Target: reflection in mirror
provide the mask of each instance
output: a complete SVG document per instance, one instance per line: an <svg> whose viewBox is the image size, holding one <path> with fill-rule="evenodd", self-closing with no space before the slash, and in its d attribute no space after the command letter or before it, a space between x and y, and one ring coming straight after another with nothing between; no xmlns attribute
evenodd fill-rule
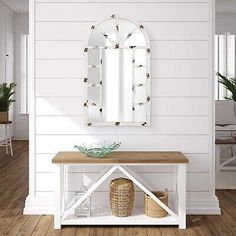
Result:
<svg viewBox="0 0 236 236"><path fill-rule="evenodd" d="M145 103L147 98L146 93L146 89L143 87L146 85L143 85L136 87L135 96L135 103Z"/></svg>
<svg viewBox="0 0 236 236"><path fill-rule="evenodd" d="M100 120L100 116L99 107L91 105L91 106L88 107L88 117L90 117L90 119L94 122L99 122Z"/></svg>
<svg viewBox="0 0 236 236"><path fill-rule="evenodd" d="M88 49L88 65L99 65L100 63L100 50L95 48L96 49Z"/></svg>
<svg viewBox="0 0 236 236"><path fill-rule="evenodd" d="M135 64L138 65L142 65L146 66L146 50L144 49L135 49Z"/></svg>
<svg viewBox="0 0 236 236"><path fill-rule="evenodd" d="M88 87L88 105L97 106L99 106L100 102L100 91L99 87L95 87L91 86L92 87Z"/></svg>
<svg viewBox="0 0 236 236"><path fill-rule="evenodd" d="M135 80L136 84L145 84L147 80L146 76L147 76L146 68L144 67L140 67L136 66L134 70L135 70L134 72L135 76Z"/></svg>
<svg viewBox="0 0 236 236"><path fill-rule="evenodd" d="M88 84L96 84L94 85L99 84L100 80L100 68L98 67L88 67Z"/></svg>
<svg viewBox="0 0 236 236"><path fill-rule="evenodd" d="M127 122L132 121L132 51L129 49L123 49L119 50L113 49L107 49L103 51L103 58L104 62L102 66L103 76L103 85L102 90L103 98L102 102L103 112L103 121L106 122L123 121Z"/></svg>
<svg viewBox="0 0 236 236"><path fill-rule="evenodd" d="M92 32L88 41L88 45L85 50L87 61L87 75L85 79L87 91L87 96L85 104L87 118L86 122L88 126L97 125L132 125L130 126L140 125L144 126L150 124L150 47L148 38L142 25L137 25L130 21L112 16L111 19L106 20L96 26L91 26Z"/></svg>
<svg viewBox="0 0 236 236"><path fill-rule="evenodd" d="M137 122L141 120L145 120L146 118L146 106L144 105L139 105L141 106L137 106L135 110L135 121Z"/></svg>

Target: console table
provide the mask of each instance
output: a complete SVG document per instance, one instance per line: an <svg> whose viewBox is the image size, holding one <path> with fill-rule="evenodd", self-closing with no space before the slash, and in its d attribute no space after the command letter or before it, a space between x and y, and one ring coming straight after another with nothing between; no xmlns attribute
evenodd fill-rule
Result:
<svg viewBox="0 0 236 236"><path fill-rule="evenodd" d="M215 142L215 151L216 167L216 172L225 171L223 170L230 171L235 171L236 169L236 167L232 162L236 160L236 156L234 155L226 160L222 161L221 160L221 150L220 148L221 146L236 145L236 137L233 136L232 138L224 139L216 139Z"/></svg>
<svg viewBox="0 0 236 236"><path fill-rule="evenodd" d="M13 156L12 140L11 135L10 128L11 130L12 121L0 121L0 125L6 126L5 127L5 139L1 144L0 142L0 146L4 146L6 149L6 151L7 155L9 151L8 150L9 147L11 156Z"/></svg>
<svg viewBox="0 0 236 236"><path fill-rule="evenodd" d="M102 159L88 157L80 152L59 152L52 160L55 166L55 201L54 224L54 229L60 229L62 225L178 225L180 229L186 229L186 164L188 163L188 159L180 152L148 152L118 151L110 154L106 157ZM73 213L75 208L77 207L89 196L116 170L120 171L131 180L142 190L163 208L168 212L168 216L161 218L153 218L149 217L144 214L144 209L134 209L132 215L128 217L116 217L109 214L106 215L102 214L97 215L92 213L91 217L76 217ZM129 166L139 166L137 165L168 166L174 166L176 171L175 186L177 187L173 190L175 197L174 207L171 208L160 201L152 192L154 189L129 168ZM65 192L66 186L65 181L66 167L69 165L107 165L111 168L100 174L94 182L88 187L88 191L79 199L68 207L65 206Z"/></svg>

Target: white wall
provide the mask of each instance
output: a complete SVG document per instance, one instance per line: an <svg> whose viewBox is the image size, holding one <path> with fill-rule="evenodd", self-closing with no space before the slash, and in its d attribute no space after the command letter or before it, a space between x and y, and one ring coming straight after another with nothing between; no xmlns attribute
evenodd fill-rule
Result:
<svg viewBox="0 0 236 236"><path fill-rule="evenodd" d="M215 6L216 10L216 15L215 20L216 26L215 28L216 34L223 34L227 33L236 34L236 4L235 0L216 0Z"/></svg>
<svg viewBox="0 0 236 236"><path fill-rule="evenodd" d="M216 13L216 34L223 34L227 33L236 34L236 12L234 13Z"/></svg>
<svg viewBox="0 0 236 236"><path fill-rule="evenodd" d="M187 203L188 213L214 214L219 213L218 202L214 192L214 176L213 113L212 49L213 23L213 4L211 0L174 0L168 1L154 0L146 2L139 0L120 1L114 0L93 1L73 0L69 2L61 0L36 0L36 6L35 41L36 57L35 61L36 65L35 80L36 87L35 100L35 153L30 156L31 164L30 194L26 202L25 213L52 213L53 199L53 167L51 163L52 157L59 151L73 150L73 146L85 142L93 142L103 140L123 142L120 150L158 150L181 151L189 158L190 162L187 169ZM84 89L82 80L83 76L83 49L89 34L91 25L107 18L114 13L122 17L137 21L145 26L151 40L152 68L151 127L83 127L83 113ZM145 175L147 180L158 190L167 187L171 191L173 187L171 178L173 169L159 169L140 167L135 170ZM95 177L101 168L92 166L86 169L77 167L70 168L68 175L70 179L69 191L72 193L79 188L82 177L89 181ZM94 195L93 203L108 204L106 192L108 188L107 183ZM143 202L142 197L139 192L137 205ZM30 149L34 152L34 144Z"/></svg>
<svg viewBox="0 0 236 236"><path fill-rule="evenodd" d="M22 115L20 110L21 106L21 35L24 34L28 34L29 30L29 18L28 14L16 14L14 17L14 48L15 58L14 62L15 78L15 82L17 83L16 92L16 99L14 113L14 138L18 140L28 140L29 138L29 127L28 129L29 124L29 120L28 115L23 114Z"/></svg>
<svg viewBox="0 0 236 236"><path fill-rule="evenodd" d="M5 82L10 83L14 81L14 47L13 20L14 12L5 5L0 1L0 83L1 83ZM0 141L3 140L4 135L4 131L3 127L0 127ZM13 107L11 106L9 114L10 115L9 119L13 120Z"/></svg>

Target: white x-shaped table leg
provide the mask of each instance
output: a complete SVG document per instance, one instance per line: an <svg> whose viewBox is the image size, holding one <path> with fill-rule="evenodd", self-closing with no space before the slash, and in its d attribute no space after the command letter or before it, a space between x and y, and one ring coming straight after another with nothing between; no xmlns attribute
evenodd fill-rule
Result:
<svg viewBox="0 0 236 236"><path fill-rule="evenodd" d="M111 168L96 181L91 185L93 186L89 187L88 191L69 208L68 211L71 211L78 207L81 203L105 181L116 169L118 169L126 176L130 179L147 194L157 203L171 215L177 219L178 219L178 216L167 206L154 195L149 189L152 189L151 186L146 183L134 172L127 167L127 166L116 165Z"/></svg>

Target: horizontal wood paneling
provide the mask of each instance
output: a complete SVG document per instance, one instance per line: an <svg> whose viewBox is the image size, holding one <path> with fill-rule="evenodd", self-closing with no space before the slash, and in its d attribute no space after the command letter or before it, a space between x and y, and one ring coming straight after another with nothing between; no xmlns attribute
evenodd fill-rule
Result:
<svg viewBox="0 0 236 236"><path fill-rule="evenodd" d="M152 59L208 59L209 57L208 45L208 41L151 41L151 55Z"/></svg>
<svg viewBox="0 0 236 236"><path fill-rule="evenodd" d="M138 134L175 134L173 135L182 134L209 134L209 122L208 117L153 117L151 120L151 126L145 127L120 127L118 130L117 127L107 127L105 130L104 127L86 127L84 124L84 117L62 117L49 116L45 117L36 117L36 134L75 134L79 135L88 134Z"/></svg>
<svg viewBox="0 0 236 236"><path fill-rule="evenodd" d="M79 59L83 60L84 58L84 54L85 42L81 41L37 41L36 44L36 59L65 59L63 60L70 59Z"/></svg>
<svg viewBox="0 0 236 236"><path fill-rule="evenodd" d="M184 153L185 156L189 159L189 163L187 166L187 171L190 172L209 172L210 166L209 159L209 155L207 154L192 154ZM54 171L54 167L51 161L55 154L37 154L36 157L36 172L40 172L44 173L49 172L53 173ZM68 167L68 172L84 172L82 173L91 172L101 172L105 170L109 166L83 166L73 165ZM141 172L173 172L173 168L171 167L145 166L132 166L131 169L138 173Z"/></svg>
<svg viewBox="0 0 236 236"><path fill-rule="evenodd" d="M153 79L151 82L151 96L166 97L205 97L209 96L209 85L208 80L202 79L174 79L165 78L161 79ZM57 96L62 97L69 97L73 96L78 97L83 97L85 92L84 84L82 79L60 79L52 78L54 79L47 78L49 79L38 79L36 82L36 97L42 96L49 97ZM79 108L72 108L75 109L81 109L77 106Z"/></svg>
<svg viewBox="0 0 236 236"><path fill-rule="evenodd" d="M155 189L163 189L167 188L169 191L173 191L173 173L139 173L139 176L144 179ZM208 191L209 183L209 173L187 173L187 187L188 191ZM68 191L77 191L80 187L83 180L85 185L89 185L97 177L98 173L84 173L86 174L78 173L70 173L67 175L68 181ZM36 187L37 185L36 191L54 191L54 177L52 173L36 173ZM109 191L109 184L111 180L115 178L125 176L120 173L115 173L109 177L97 190L102 191ZM135 186L136 191L140 189ZM75 179L78 181L69 181ZM196 181L197 178L200 181Z"/></svg>
<svg viewBox="0 0 236 236"><path fill-rule="evenodd" d="M68 175L67 173L68 183L68 191L75 191L79 190L80 187L81 185L83 181L85 185L89 185L93 180L97 178L98 174L99 173L69 173ZM147 173L143 174L139 173L139 176L146 176L145 180L149 180L148 183L154 187L158 189L164 189L166 186L170 191L173 190L173 181L154 181L157 179L166 179L171 180L172 178L172 174L170 173ZM37 185L36 191L53 191L54 189L54 181L53 174L51 173L37 173L36 176L36 187ZM102 185L101 184L97 190L98 191L108 191L109 189L109 184L111 180L115 178L123 177L125 176L121 173L113 173ZM135 190L139 190L139 188L135 186ZM74 179L78 180L76 181L70 181Z"/></svg>
<svg viewBox="0 0 236 236"><path fill-rule="evenodd" d="M105 140L109 142L116 141L122 141L121 150L143 150L182 151L190 160L187 177L187 199L209 197L212 152L209 140L211 136L211 113L210 109L211 93L209 67L211 58L209 40L210 24L208 0L152 0L148 1L140 0L120 1L110 0L96 0L92 1L76 0L36 0L36 11L37 15L36 24L36 147L36 188L39 195L51 196L54 185L52 178L52 169L51 158L58 151L72 151L74 145ZM85 67L83 63L84 55L83 51L90 32L90 26L108 17L114 13L144 25L151 41L151 118L152 122L150 127L83 127L83 118L84 86L82 81ZM163 189L167 187L173 189L171 175L173 168L160 168L139 166L133 169L138 172L147 172L146 178L157 188ZM101 171L101 167L92 166L84 168L74 166L69 168L69 172L88 172L86 179L93 178ZM70 189L74 191L80 187L81 173L71 173ZM95 192L96 204L108 199L107 193L101 192ZM139 191L138 202L142 203L143 197ZM108 183L103 188L108 191ZM156 176L154 172L160 172Z"/></svg>
<svg viewBox="0 0 236 236"><path fill-rule="evenodd" d="M154 59L172 59L170 60L177 59L208 59L209 55L208 48L208 41L151 41L151 58ZM84 51L85 43L82 41L36 41L36 59L58 59L62 60L69 59L67 60L74 59L84 59Z"/></svg>
<svg viewBox="0 0 236 236"><path fill-rule="evenodd" d="M151 115L156 116L169 116L167 115L174 116L181 116L208 115L208 105L209 99L207 98L177 98L179 97L173 98L169 97L167 98L160 97L156 98L152 98L151 105Z"/></svg>
<svg viewBox="0 0 236 236"><path fill-rule="evenodd" d="M208 40L208 22L144 22L145 27L151 40ZM91 29L90 30L91 25L95 24L96 22L93 21L89 22L36 22L36 40L87 40Z"/></svg>
<svg viewBox="0 0 236 236"><path fill-rule="evenodd" d="M39 60L37 61L36 62L36 77L44 77L48 78L53 77L61 78L66 77L66 78L71 77L83 77L84 71L85 70L84 63L82 60Z"/></svg>
<svg viewBox="0 0 236 236"><path fill-rule="evenodd" d="M109 206L110 201L109 200L109 192L97 191L95 192L93 192L92 197L92 202L91 200L92 207L97 207L97 209L104 207L108 208ZM138 191L135 192L134 207L143 207L144 197L144 192ZM53 192L43 192L37 191L37 196L46 197L52 200L54 195ZM75 192L74 191L70 192L72 191L66 193L66 196L68 204L69 204L73 197ZM168 194L169 201L169 205L171 201L172 203L173 201L173 192L169 191L169 196ZM110 235L108 236L112 236L114 235ZM94 236L97 235L96 233Z"/></svg>
<svg viewBox="0 0 236 236"><path fill-rule="evenodd" d="M47 97L39 98L40 97L36 98L36 115L43 115L48 116L52 115L56 116L61 115L65 116L82 115L84 114L84 108L83 106L85 98L81 97Z"/></svg>
<svg viewBox="0 0 236 236"><path fill-rule="evenodd" d="M163 3L137 3L138 7L134 7L133 3L94 3L89 5L89 10L87 4L73 3L69 4L65 3L59 3L37 4L36 21L86 21L89 19L93 21L98 21L104 20L104 17L109 18L112 13L115 13L123 18L134 19L132 20L140 19L143 21L208 21L208 4L194 3L190 4L186 3L182 3L170 4L162 2ZM186 9L183 13L182 9ZM103 13L101 16L101 11Z"/></svg>
<svg viewBox="0 0 236 236"><path fill-rule="evenodd" d="M36 81L36 96L42 96L51 97L55 96L62 97L68 97L74 96L83 98L85 92L84 83L82 79L39 79L37 80ZM76 109L76 107L75 107L71 109ZM85 97L84 100L85 102Z"/></svg>
<svg viewBox="0 0 236 236"><path fill-rule="evenodd" d="M36 153L55 153L59 151L69 151L74 150L74 144L81 145L84 143L92 143L101 141L106 140L110 142L120 141L122 144L119 150L127 150L146 151L150 150L167 151L180 151L184 153L209 153L209 144L208 146L209 139L209 135L144 135L117 135L112 135L36 135Z"/></svg>
<svg viewBox="0 0 236 236"><path fill-rule="evenodd" d="M154 77L208 77L208 67L209 65L208 60L151 60L151 76ZM84 73L85 69L83 60L36 60L36 77L47 77L45 78L56 77L60 78L67 77L84 77Z"/></svg>
<svg viewBox="0 0 236 236"><path fill-rule="evenodd" d="M202 79L190 79L192 78L186 79L174 79L165 78L161 79L153 79L151 82L151 92L152 96L156 96L175 97L208 97L209 95L209 84L208 80Z"/></svg>
<svg viewBox="0 0 236 236"><path fill-rule="evenodd" d="M96 207L96 208L100 209L103 207L109 208L110 201L109 198L109 192L104 192L100 191L102 192L94 192L92 195L92 207ZM205 199L209 197L210 195L209 191L196 192L192 191L191 192L187 192L187 199ZM144 197L144 193L140 191L136 191L135 194L134 203L134 207L143 207ZM52 192L43 192L37 191L36 194L38 197L50 199L52 202L54 198L54 193ZM169 195L168 196L169 200L169 204L172 204L173 202L174 197L173 192L169 191ZM67 199L69 203L72 199L74 195L74 192L67 192ZM187 206L187 210L190 205L191 205L191 201L192 200L186 201ZM150 235L148 234L143 235L143 230L142 232L141 230L140 235L145 236ZM202 226L202 234L204 235L205 230ZM170 234L167 234L172 236L174 232L175 231L170 231ZM158 233L153 235L158 235L160 231L155 231ZM200 217L196 216L195 220L200 219L198 218ZM214 216L212 216L212 219L214 219ZM191 232L191 229L188 230ZM162 190L164 189L160 189L158 190ZM137 233L133 234L136 235L136 234Z"/></svg>
<svg viewBox="0 0 236 236"><path fill-rule="evenodd" d="M166 97L167 98L159 97L153 97L151 103L151 115L154 116L208 116L208 98L177 98L179 97L174 98ZM38 97L36 100L36 115L41 116L84 116L84 109L83 104L85 99L81 97L41 97L43 98ZM75 109L71 109L72 106Z"/></svg>
<svg viewBox="0 0 236 236"><path fill-rule="evenodd" d="M109 201L109 193L100 191L102 192L96 191L98 192L94 192L92 196L92 206L100 206L98 207L104 206L108 207ZM190 201L191 203L192 199L205 199L210 197L211 195L209 191L200 191L202 192L196 191L187 191L186 196L187 194L187 200L186 202L188 207L188 202ZM46 198L51 200L52 202L54 198L54 192L50 191L36 191L36 195L40 197ZM135 197L134 206L143 206L143 192L139 191L136 191L135 193ZM69 199L73 196L74 192L67 192L67 197L68 195ZM172 200L173 197L173 192L169 191L169 195ZM160 189L158 190L162 190L164 189Z"/></svg>

